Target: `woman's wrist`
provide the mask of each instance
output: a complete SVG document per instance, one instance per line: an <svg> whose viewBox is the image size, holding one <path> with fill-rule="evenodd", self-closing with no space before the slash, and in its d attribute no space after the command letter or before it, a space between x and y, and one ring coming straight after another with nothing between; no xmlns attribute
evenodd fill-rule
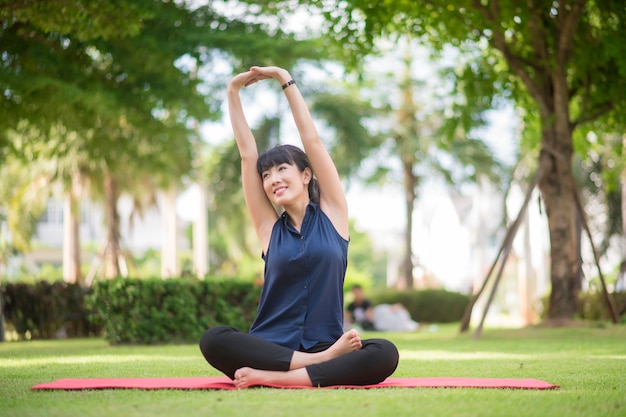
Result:
<svg viewBox="0 0 626 417"><path fill-rule="evenodd" d="M281 86L293 79L292 78L291 74L286 70L283 69L278 75L276 78L278 82L279 82Z"/></svg>
<svg viewBox="0 0 626 417"><path fill-rule="evenodd" d="M237 87L231 84L229 84L226 89L226 91L227 95L238 94L240 88Z"/></svg>
<svg viewBox="0 0 626 417"><path fill-rule="evenodd" d="M283 86L281 86L282 90L283 90L287 89L289 86L294 85L297 83L292 79L289 80L289 81L281 85Z"/></svg>

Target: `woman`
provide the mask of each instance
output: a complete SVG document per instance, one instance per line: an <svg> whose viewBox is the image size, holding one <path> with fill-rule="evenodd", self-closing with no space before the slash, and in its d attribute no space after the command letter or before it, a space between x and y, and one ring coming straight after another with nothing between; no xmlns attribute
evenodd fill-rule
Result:
<svg viewBox="0 0 626 417"><path fill-rule="evenodd" d="M248 334L227 326L214 327L205 332L200 342L200 349L209 363L232 379L237 388L259 385L299 386L362 385L379 383L393 373L398 363L398 351L391 342L380 339L362 340L355 329L343 334L343 282L346 270L349 235L347 204L335 165L320 139L304 100L287 70L273 67L255 67L234 77L227 88L230 117L241 159L242 183L246 203L261 244L265 268L264 284L256 318ZM255 140L244 115L238 90L265 79L275 79L282 85L306 153L294 146L286 145L275 147L259 156ZM280 215L274 207L283 207Z"/></svg>

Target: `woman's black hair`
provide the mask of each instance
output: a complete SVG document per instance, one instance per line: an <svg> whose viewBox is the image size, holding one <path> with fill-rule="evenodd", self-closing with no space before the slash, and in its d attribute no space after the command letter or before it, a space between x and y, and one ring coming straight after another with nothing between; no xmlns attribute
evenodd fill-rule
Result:
<svg viewBox="0 0 626 417"><path fill-rule="evenodd" d="M308 185L309 197L311 201L318 203L320 194L319 187L309 160L305 152L293 145L286 144L276 146L267 150L260 155L257 161L257 170L260 176L265 171L275 166L285 163L291 165L295 164L302 173L307 168L311 169L312 177Z"/></svg>

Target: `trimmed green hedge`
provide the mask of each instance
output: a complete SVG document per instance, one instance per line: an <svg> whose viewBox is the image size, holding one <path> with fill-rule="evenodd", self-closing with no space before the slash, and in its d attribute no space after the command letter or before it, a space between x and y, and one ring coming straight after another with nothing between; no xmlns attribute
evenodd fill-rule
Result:
<svg viewBox="0 0 626 417"><path fill-rule="evenodd" d="M49 339L71 337L103 336L113 344L131 343L144 344L187 342L196 343L207 328L217 325L229 325L245 330L249 328L255 316L261 288L248 281L208 279L203 281L188 278L164 279L157 278L149 279L118 278L111 280L96 281L90 288L64 282L10 283L2 287L4 317L7 329L15 331L20 339Z"/></svg>
<svg viewBox="0 0 626 417"><path fill-rule="evenodd" d="M389 304L400 303L407 309L415 321L423 323L444 323L460 321L470 300L470 296L459 293L438 289L428 289L424 290L412 290L408 291L388 290L383 290L371 293L369 297L374 305L385 303Z"/></svg>
<svg viewBox="0 0 626 417"><path fill-rule="evenodd" d="M575 318L587 321L601 322L602 321L612 321L612 315L602 292L600 291L589 291L578 293L578 310ZM611 293L616 307L620 322L626 323L626 292L615 292ZM541 298L542 311L540 316L541 320L547 319L547 315L549 308L549 300L550 296L547 295Z"/></svg>
<svg viewBox="0 0 626 417"><path fill-rule="evenodd" d="M91 289L63 282L11 283L2 286L3 308L7 328L15 330L20 339L46 339L62 337L103 336L113 344L133 343L146 344L187 342L196 343L206 329L218 325L229 325L245 330L249 328L256 314L261 287L250 282L230 279L208 279L203 281L187 278L165 279L146 279L118 278L111 280L96 281ZM443 323L460 321L471 297L459 293L442 290L416 290L408 291L382 290L372 292L369 297L374 304L389 303L400 303L406 307L414 320L424 323ZM607 320L608 312L601 294L586 294L581 296L580 315L587 320ZM622 315L626 309L626 293L614 293L616 303Z"/></svg>
<svg viewBox="0 0 626 417"><path fill-rule="evenodd" d="M99 281L94 285L93 291L87 299L88 305L95 311L97 319L103 326L106 339L114 344L129 343L150 344L180 342L197 342L205 329L218 325L229 325L245 330L249 328L255 316L261 288L250 282L232 280L201 280L187 278L167 279L140 279L118 278L113 280Z"/></svg>
<svg viewBox="0 0 626 417"><path fill-rule="evenodd" d="M89 319L92 313L85 305L84 300L90 290L79 285L62 282L52 282L42 281L33 284L19 283L11 283L3 285L0 295L4 298L2 303L6 325L15 331L20 339L48 339L62 337L83 337L100 335L102 329L97 323L93 323Z"/></svg>
<svg viewBox="0 0 626 417"><path fill-rule="evenodd" d="M585 320L598 321L611 320L611 314L604 296L601 290L593 293L589 292L579 294L579 317ZM624 316L626 313L626 292L614 292L612 295L617 309L618 315L623 316L622 321L626 320Z"/></svg>

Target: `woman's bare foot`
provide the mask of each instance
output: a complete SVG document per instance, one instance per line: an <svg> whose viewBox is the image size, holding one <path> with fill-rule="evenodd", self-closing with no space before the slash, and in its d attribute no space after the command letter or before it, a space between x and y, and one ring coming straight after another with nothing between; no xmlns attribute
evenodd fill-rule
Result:
<svg viewBox="0 0 626 417"><path fill-rule="evenodd" d="M284 372L259 370L247 367L239 368L235 373L235 378L233 382L237 389L247 388L253 386L261 386L265 385L274 386L313 386L307 372L304 368Z"/></svg>
<svg viewBox="0 0 626 417"><path fill-rule="evenodd" d="M290 368L292 370L297 369L331 360L353 351L359 350L362 346L362 342L357 330L352 329L345 333L332 345L327 349L321 352L311 353L295 351L292 357Z"/></svg>
<svg viewBox="0 0 626 417"><path fill-rule="evenodd" d="M319 352L327 355L323 361L327 361L351 352L361 349L362 343L359 333L356 329L352 329L342 335L332 346L325 351Z"/></svg>

